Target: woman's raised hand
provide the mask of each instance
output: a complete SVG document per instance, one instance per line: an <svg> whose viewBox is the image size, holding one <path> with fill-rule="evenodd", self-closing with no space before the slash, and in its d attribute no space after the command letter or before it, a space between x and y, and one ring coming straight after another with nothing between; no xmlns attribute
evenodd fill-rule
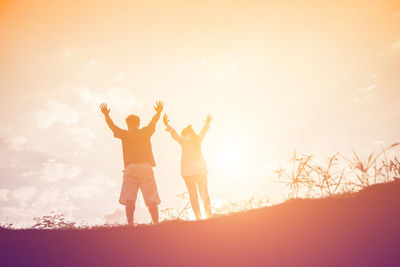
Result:
<svg viewBox="0 0 400 267"><path fill-rule="evenodd" d="M206 119L203 121L207 124L211 124L210 123L212 119L212 116L209 114L207 114Z"/></svg>
<svg viewBox="0 0 400 267"><path fill-rule="evenodd" d="M163 121L166 127L169 123L168 116L167 114L164 114L163 119Z"/></svg>

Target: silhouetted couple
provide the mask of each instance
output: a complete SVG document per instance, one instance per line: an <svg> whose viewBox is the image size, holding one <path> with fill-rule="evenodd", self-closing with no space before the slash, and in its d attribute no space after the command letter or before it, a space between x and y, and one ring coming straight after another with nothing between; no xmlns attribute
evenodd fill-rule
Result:
<svg viewBox="0 0 400 267"><path fill-rule="evenodd" d="M125 208L128 224L133 225L134 213L138 190L141 190L146 205L151 215L153 223L159 223L158 206L160 201L152 167L156 166L153 155L151 141L151 137L155 131L156 125L161 115L163 109L164 103L158 101L154 108L156 112L149 124L143 128L139 128L140 124L140 118L135 115L129 115L126 120L128 130L121 129L114 124L109 115L110 110L105 103L101 104L100 108L110 129L114 132L114 137L121 139L122 143L124 163L123 180L119 201ZM194 131L190 125L184 129L180 135L170 126L167 115L164 115L164 122L173 139L177 141L181 146L182 150L181 167L181 173L188 189L191 204L194 212L197 219L201 219L201 214L197 194L197 189L203 201L207 217L211 217L211 207L207 183L207 168L201 150L201 144L208 129L211 121L211 115L207 116L204 126L199 135Z"/></svg>

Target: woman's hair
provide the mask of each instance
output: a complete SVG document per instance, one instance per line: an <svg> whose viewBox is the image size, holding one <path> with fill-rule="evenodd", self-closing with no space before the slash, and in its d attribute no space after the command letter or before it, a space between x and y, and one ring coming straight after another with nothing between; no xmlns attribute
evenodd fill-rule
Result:
<svg viewBox="0 0 400 267"><path fill-rule="evenodd" d="M191 125L188 125L187 127L182 130L181 135L184 136L188 134L191 134L192 136L192 141L196 143L199 143L200 145L200 139L197 133L193 130Z"/></svg>

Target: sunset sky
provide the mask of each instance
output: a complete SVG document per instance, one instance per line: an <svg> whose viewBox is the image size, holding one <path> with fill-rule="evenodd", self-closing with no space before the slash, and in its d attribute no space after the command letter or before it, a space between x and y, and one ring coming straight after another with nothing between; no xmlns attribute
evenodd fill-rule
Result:
<svg viewBox="0 0 400 267"><path fill-rule="evenodd" d="M389 0L305 1L274 0L265 1L9 1L0 0L0 117L0 222L13 222L20 226L31 226L33 217L47 214L51 211L61 212L79 223L104 224L104 217L123 220L122 206L118 203L123 167L121 144L108 128L98 107L100 102L107 102L111 109L111 118L122 128L126 128L124 117L130 114L140 115L143 126L154 114L153 105L158 100L163 100L172 125L179 131L189 123L199 131L208 112L213 115L211 128L203 143L203 150L209 169L209 187L212 203L216 205L253 196L268 196L278 201L284 188L275 182L276 176L272 171L282 162L287 162L293 150L317 155L322 158L337 152L350 153L353 148L363 153L400 140L400 1ZM177 195L186 190L179 168L180 148L171 138L160 121L152 141L157 166L155 172L163 209L180 205ZM150 222L141 197L135 216L137 222Z"/></svg>

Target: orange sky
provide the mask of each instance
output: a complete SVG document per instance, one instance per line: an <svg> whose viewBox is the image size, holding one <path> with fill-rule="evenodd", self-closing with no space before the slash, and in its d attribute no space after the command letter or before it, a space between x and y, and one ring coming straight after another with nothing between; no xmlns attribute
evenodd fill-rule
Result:
<svg viewBox="0 0 400 267"><path fill-rule="evenodd" d="M204 114L213 113L214 120L203 147L210 171L209 180L211 197L219 202L251 196L255 194L279 197L282 189L274 185L270 168L287 159L293 149L325 157L337 151L347 153L353 147L360 151L374 150L379 140L388 145L398 140L400 112L400 1L279 1L113 1L0 1L0 95L1 99L0 116L1 159L0 164L0 220L27 224L31 218L53 210L59 210L79 221L85 220L91 223L102 223L104 215L122 208L117 202L121 180L122 158L120 143L113 138L97 108L98 101L107 101L111 107L111 116L119 126L124 127L124 116L133 113L139 114L145 124L153 114L152 106L157 99L164 100L172 124L179 130L190 122L199 130ZM153 140L154 153L158 165L155 170L164 209L176 205L175 195L186 190L179 174L179 147L170 139L160 122ZM150 221L142 206L137 212L139 221Z"/></svg>

